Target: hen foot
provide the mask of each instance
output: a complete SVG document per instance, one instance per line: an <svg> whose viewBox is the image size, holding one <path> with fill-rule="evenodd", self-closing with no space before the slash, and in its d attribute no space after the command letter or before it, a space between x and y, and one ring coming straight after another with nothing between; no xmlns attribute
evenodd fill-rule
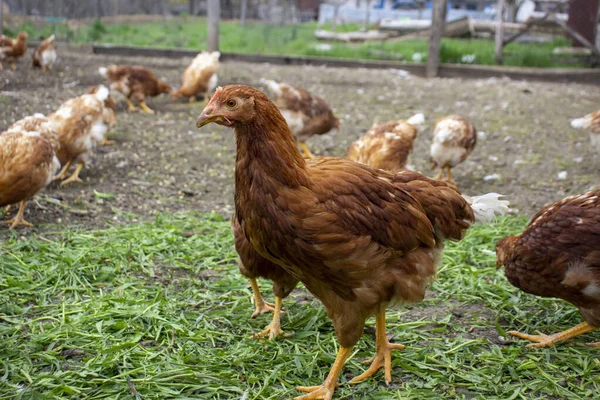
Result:
<svg viewBox="0 0 600 400"><path fill-rule="evenodd" d="M534 342L535 343L528 344L527 347L539 347L537 348L549 347L559 342L562 342L585 333L595 330L596 328L590 325L586 322L584 322L574 327L561 332L550 335L546 335L539 332L539 335L532 335L526 334L516 331L508 331L510 335Z"/></svg>

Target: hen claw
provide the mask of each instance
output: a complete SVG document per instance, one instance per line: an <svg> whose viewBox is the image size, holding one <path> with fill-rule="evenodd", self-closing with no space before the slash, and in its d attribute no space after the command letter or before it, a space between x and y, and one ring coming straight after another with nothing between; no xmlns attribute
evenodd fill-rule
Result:
<svg viewBox="0 0 600 400"><path fill-rule="evenodd" d="M294 399L297 400L309 400L313 399L326 400L331 400L333 396L334 391L337 384L333 388L327 387L323 385L317 386L302 386L296 387L296 390L307 393L306 395L299 396Z"/></svg>
<svg viewBox="0 0 600 400"><path fill-rule="evenodd" d="M262 314L275 311L275 304L267 302L263 300L261 305L261 303L256 304L256 307L254 312L251 316L251 318L254 318Z"/></svg>
<svg viewBox="0 0 600 400"><path fill-rule="evenodd" d="M383 349L377 349L375 355L369 359L363 362L363 364L371 364L367 370L360 375L352 379L349 383L353 384L362 382L376 373L380 368L384 367L385 373L385 379L387 384L391 384L391 350L402 350L406 347L402 344L390 343L388 342L383 345Z"/></svg>
<svg viewBox="0 0 600 400"><path fill-rule="evenodd" d="M527 345L526 347L535 347L539 348L550 347L557 341L555 335L547 335L537 331L538 335L532 335L526 334L516 331L509 331L508 333L512 336L519 337L519 338L533 342Z"/></svg>

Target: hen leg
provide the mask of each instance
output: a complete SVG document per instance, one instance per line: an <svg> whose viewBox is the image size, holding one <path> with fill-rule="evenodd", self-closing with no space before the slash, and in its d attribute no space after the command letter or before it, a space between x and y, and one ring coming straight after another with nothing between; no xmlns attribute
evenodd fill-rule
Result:
<svg viewBox="0 0 600 400"><path fill-rule="evenodd" d="M299 142L299 144L302 150L303 156L305 158L307 158L311 159L315 158L313 154L310 151L304 142Z"/></svg>
<svg viewBox="0 0 600 400"><path fill-rule="evenodd" d="M100 145L105 146L111 146L115 144L117 142L113 140L109 140L105 137L104 136L102 143L101 141Z"/></svg>
<svg viewBox="0 0 600 400"><path fill-rule="evenodd" d="M391 343L387 340L385 320L385 306L380 304L380 308L376 315L376 354L364 363L371 363L370 367L365 372L351 380L350 383L357 383L361 382L375 374L381 367L384 367L385 373L385 379L387 384L391 383L391 350L402 350L406 347L400 344Z"/></svg>
<svg viewBox="0 0 600 400"><path fill-rule="evenodd" d="M77 165L75 170L71 176L60 183L60 186L64 186L72 182L81 182L83 181L79 178L79 174L83 167L84 167L84 163L80 161Z"/></svg>
<svg viewBox="0 0 600 400"><path fill-rule="evenodd" d="M331 400L336 387L339 375L347 359L350 355L353 347L341 347L338 353L335 361L327 377L321 386L306 387L302 386L295 388L299 391L309 393L295 398L295 400L309 400L314 399Z"/></svg>
<svg viewBox="0 0 600 400"><path fill-rule="evenodd" d="M255 310L251 317L252 318L267 312L275 312L275 305L271 303L266 302L263 298L257 283L256 279L251 278L249 279L253 293L255 308Z"/></svg>
<svg viewBox="0 0 600 400"><path fill-rule="evenodd" d="M434 179L436 180L440 180L442 177L444 169L444 167L440 167L440 169L438 173Z"/></svg>
<svg viewBox="0 0 600 400"><path fill-rule="evenodd" d="M48 67L44 65L43 67L42 65L42 72L44 72L48 71Z"/></svg>
<svg viewBox="0 0 600 400"><path fill-rule="evenodd" d="M63 179L66 174L72 163L72 161L68 161L62 168L59 173L55 176L53 177L53 181Z"/></svg>
<svg viewBox="0 0 600 400"><path fill-rule="evenodd" d="M139 102L140 108L145 112L149 114L154 114L155 112L155 111L149 108L146 103L143 100Z"/></svg>
<svg viewBox="0 0 600 400"><path fill-rule="evenodd" d="M509 331L508 333L513 336L534 342L526 346L529 347L549 347L555 344L594 330L597 329L586 322L584 322L574 327L561 332L550 335L541 334L537 335L532 335L526 334L516 331Z"/></svg>
<svg viewBox="0 0 600 400"><path fill-rule="evenodd" d="M4 210L4 214L6 215L6 214L10 213L10 211L12 208L12 204L10 204L6 206Z"/></svg>
<svg viewBox="0 0 600 400"><path fill-rule="evenodd" d="M9 229L13 229L20 225L30 227L32 226L32 224L24 220L24 219L23 215L26 203L26 200L22 200L19 204L19 209L17 215L13 218L2 223L10 225Z"/></svg>
<svg viewBox="0 0 600 400"><path fill-rule="evenodd" d="M282 297L276 296L275 301L275 306L273 318L271 323L262 331L253 335L254 338L258 338L267 336L271 340L282 334L286 337L290 337L294 334L285 334L285 332L281 330L280 325L280 317L282 301Z"/></svg>
<svg viewBox="0 0 600 400"><path fill-rule="evenodd" d="M14 70L16 69L16 66L14 62L10 62L10 64L9 64L11 69Z"/></svg>
<svg viewBox="0 0 600 400"><path fill-rule="evenodd" d="M443 179L447 182L451 182L452 183L456 182L452 179L451 172L451 167L447 166L446 168L447 172L447 176L446 179Z"/></svg>
<svg viewBox="0 0 600 400"><path fill-rule="evenodd" d="M128 111L137 111L137 107L134 105L130 99L126 97L125 99L128 105Z"/></svg>

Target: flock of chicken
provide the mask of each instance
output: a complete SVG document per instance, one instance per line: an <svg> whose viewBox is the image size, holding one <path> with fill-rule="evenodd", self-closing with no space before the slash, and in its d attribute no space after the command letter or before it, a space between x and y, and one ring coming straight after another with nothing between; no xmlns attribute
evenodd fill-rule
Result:
<svg viewBox="0 0 600 400"><path fill-rule="evenodd" d="M388 342L384 315L388 304L422 301L427 285L435 277L445 240L460 240L473 222L487 220L508 210L507 202L494 193L472 198L462 195L452 179L450 169L466 159L476 145L477 133L473 125L460 116L451 115L436 121L430 153L432 165L441 168L434 180L406 168L423 115L374 125L363 137L351 145L345 158L314 157L305 144L306 138L340 128L338 120L324 100L290 84L264 81L274 100L255 88L238 84L216 89L197 121L198 128L213 122L236 130L235 207L232 226L242 274L250 280L255 302L254 316L273 311L272 323L254 336L274 338L283 333L280 324L282 302L300 282L323 303L333 323L340 346L334 365L322 385L297 388L308 393L299 399L331 399L344 364L363 331L366 318L376 315L376 352L367 370L350 383L362 382L383 367L388 384L391 380L391 351L405 346ZM538 211L522 235L506 237L496 244L497 267L504 265L507 278L514 285L533 295L564 298L578 307L586 322L555 335L527 335L515 331L510 334L534 342L532 346L545 347L600 327L600 189L560 200ZM96 144L107 143L105 134L115 123L115 103L106 87L99 85L83 95L68 101L48 116L37 114L16 122L0 135L0 206L21 203L17 216L8 222L14 227L25 223L22 212L26 201L53 179L64 179L61 185L75 181ZM164 93L193 100L201 93L206 100L216 86L219 53L199 53L184 73L182 87L175 92L143 67L113 66L99 68L100 74L110 82L110 89L125 94L130 111L135 109L135 100L143 111L152 113L144 98ZM594 145L600 142L600 112L572 121L572 126L590 129ZM260 292L256 278L272 279L275 304L267 303ZM74 173L64 180L71 164L77 164ZM52 59L40 53L40 60Z"/></svg>

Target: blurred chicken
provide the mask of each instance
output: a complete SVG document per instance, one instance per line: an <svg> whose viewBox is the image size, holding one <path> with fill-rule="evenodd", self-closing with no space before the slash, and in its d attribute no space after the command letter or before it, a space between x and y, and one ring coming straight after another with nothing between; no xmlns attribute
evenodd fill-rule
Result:
<svg viewBox="0 0 600 400"><path fill-rule="evenodd" d="M110 94L104 101L103 118L104 123L108 126L108 130L112 129L116 124L116 103L113 98ZM94 86L89 88L87 94L94 94L106 86L100 85L98 86ZM100 144L106 146L113 145L116 141L107 140L105 133L103 140Z"/></svg>
<svg viewBox="0 0 600 400"><path fill-rule="evenodd" d="M44 72L52 68L57 58L55 36L51 34L51 36L42 41L34 51L33 54L33 67L41 68Z"/></svg>
<svg viewBox="0 0 600 400"><path fill-rule="evenodd" d="M377 168L395 172L401 171L405 169L413 149L413 144L418 132L418 126L424 122L424 114L417 114L407 120L402 120L392 121L385 123L373 125L365 135L351 144L346 157L353 161L368 165L373 168Z"/></svg>
<svg viewBox="0 0 600 400"><path fill-rule="evenodd" d="M204 95L204 101L208 101L210 93L216 88L218 81L217 73L219 65L220 52L216 51L214 52L202 52L197 55L192 62L186 69L183 74L182 82L182 86L172 94L173 99L180 97L187 97L191 103L196 100L196 96L200 94Z"/></svg>
<svg viewBox="0 0 600 400"><path fill-rule="evenodd" d="M585 322L563 332L550 335L529 335L514 331L508 332L512 335L533 342L528 346L547 347L596 329L600 327L600 190L594 190L580 195L570 196L545 207L538 212L521 235L506 237L498 242L496 249L498 267L505 266L505 273L510 283L526 292L537 296L561 298L573 304L579 308ZM600 342L592 345L600 348Z"/></svg>
<svg viewBox="0 0 600 400"><path fill-rule="evenodd" d="M573 128L582 129L589 131L590 138L592 145L595 149L600 151L600 110L587 114L587 115L582 118L575 119L571 120L571 125Z"/></svg>
<svg viewBox="0 0 600 400"><path fill-rule="evenodd" d="M76 168L72 175L61 182L61 186L74 182L81 182L79 175L82 168L90 161L92 152L97 144L104 142L106 133L116 122L114 111L105 105L110 96L109 90L105 86L101 86L92 94L86 94L70 100L61 105L58 110L47 117L57 125L57 134L60 144L60 148L57 154L62 166L61 172L53 179L58 180L64 178L72 164L76 163Z"/></svg>
<svg viewBox="0 0 600 400"><path fill-rule="evenodd" d="M261 256L252 246L245 237L237 219L233 216L232 221L232 231L234 235L235 243L235 247L240 259L239 268L241 273L250 280L253 293L255 309L252 318L267 312L273 312L273 318L271 323L262 331L254 335L254 337L261 337L268 336L270 340L284 333L280 327L280 317L282 304L282 300L288 296L297 285L298 280L288 273L285 269ZM268 279L273 281L273 285L272 289L275 296L275 305L264 301L256 280L257 277Z"/></svg>
<svg viewBox="0 0 600 400"><path fill-rule="evenodd" d="M331 399L343 366L363 332L365 320L371 315L376 315L376 352L367 371L353 379L352 383L362 382L383 367L387 383L391 382L391 350L405 348L400 344L390 343L386 335L385 316L388 304L422 301L428 284L435 277L445 240L460 240L471 223L507 209L496 193L469 199L463 197L455 186L449 183L429 179L415 172L406 171L395 174L341 158L327 157L305 160L298 151L288 125L277 107L261 92L248 86L233 85L217 89L197 121L198 128L212 122L235 129L237 149L235 176L235 216L244 237L261 256L282 267L289 274L300 281L323 303L334 326L340 347L337 357L328 376L321 386L297 388L310 393L299 399Z"/></svg>
<svg viewBox="0 0 600 400"><path fill-rule="evenodd" d="M27 48L27 40L28 36L27 32L22 31L24 32L20 32L17 39L11 39L3 35L0 35L0 70L3 68L2 63L4 61L8 61L12 69L15 69L15 61L25 55Z"/></svg>
<svg viewBox="0 0 600 400"><path fill-rule="evenodd" d="M110 89L121 92L126 98L129 111L135 111L137 109L131 100L135 100L143 111L150 114L154 114L153 110L149 108L145 102L146 97L152 97L157 96L163 93L171 93L171 87L158 79L153 73L144 67L140 66L124 66L112 65L108 67L100 67L99 70L100 75L110 82Z"/></svg>
<svg viewBox="0 0 600 400"><path fill-rule="evenodd" d="M447 171L446 181L452 181L451 173L451 169L460 163L464 161L473 150L476 144L477 134L475 127L469 122L463 118L457 115L449 115L438 120L435 126L433 134L433 141L430 151L432 168L440 167L440 170L435 179L441 179L443 176L443 170Z"/></svg>
<svg viewBox="0 0 600 400"><path fill-rule="evenodd" d="M61 166L54 150L59 146L56 134L56 128L54 124L40 113L14 123L6 132L0 134L0 207L19 203L19 208L16 216L5 223L10 225L10 230L20 226L32 226L24 218L24 211L27 201L51 182L54 175Z"/></svg>
<svg viewBox="0 0 600 400"><path fill-rule="evenodd" d="M327 133L334 129L339 129L339 122L326 102L320 97L311 94L307 91L303 89L295 87L285 83L279 83L272 80L261 79L260 82L267 87L274 97L273 103L277 106L284 117L291 131L301 148L305 158L314 158L314 157L304 142L314 135L322 135Z"/></svg>

